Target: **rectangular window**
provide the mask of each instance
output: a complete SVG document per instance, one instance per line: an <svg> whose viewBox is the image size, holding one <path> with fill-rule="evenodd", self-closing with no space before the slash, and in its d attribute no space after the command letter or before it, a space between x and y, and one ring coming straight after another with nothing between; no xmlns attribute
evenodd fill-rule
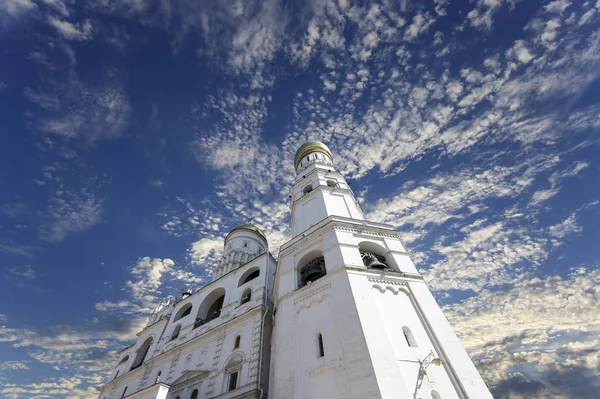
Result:
<svg viewBox="0 0 600 399"><path fill-rule="evenodd" d="M235 372L231 373L229 379L229 385L228 390L231 391L237 388L238 371Z"/></svg>
<svg viewBox="0 0 600 399"><path fill-rule="evenodd" d="M319 333L318 336L318 356L319 358L324 356L324 351L323 338L321 333Z"/></svg>

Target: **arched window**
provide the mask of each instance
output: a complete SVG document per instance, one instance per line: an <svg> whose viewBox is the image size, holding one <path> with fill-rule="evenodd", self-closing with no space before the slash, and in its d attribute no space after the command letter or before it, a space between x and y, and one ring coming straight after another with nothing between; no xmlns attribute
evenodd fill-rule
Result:
<svg viewBox="0 0 600 399"><path fill-rule="evenodd" d="M236 336L234 345L234 349L238 349L240 345L241 337L239 334L238 336Z"/></svg>
<svg viewBox="0 0 600 399"><path fill-rule="evenodd" d="M249 288L247 289L246 289L242 295L240 304L244 304L250 302L252 290Z"/></svg>
<svg viewBox="0 0 600 399"><path fill-rule="evenodd" d="M390 268L398 270L392 256L384 256L389 251L381 245L373 242L364 241L359 244L359 249L363 263L366 267L376 269L388 269Z"/></svg>
<svg viewBox="0 0 600 399"><path fill-rule="evenodd" d="M408 327L404 326L402 329L404 336L405 339L409 347L417 347L416 341L415 340L411 331Z"/></svg>
<svg viewBox="0 0 600 399"><path fill-rule="evenodd" d="M179 309L175 316L173 321L176 321L190 314L192 309L192 305L193 304L189 303L185 305L180 309Z"/></svg>
<svg viewBox="0 0 600 399"><path fill-rule="evenodd" d="M190 399L197 399L198 395L198 391L196 388L192 393L190 397Z"/></svg>
<svg viewBox="0 0 600 399"><path fill-rule="evenodd" d="M125 397L127 390L128 387L126 386L123 391L121 397L121 398Z"/></svg>
<svg viewBox="0 0 600 399"><path fill-rule="evenodd" d="M222 288L217 288L206 297L200 306L197 315L194 325L194 329L206 323L219 317L223 306L225 295L225 290Z"/></svg>
<svg viewBox="0 0 600 399"><path fill-rule="evenodd" d="M121 364L127 361L128 359L129 361L129 355L124 356L121 360L120 360L118 364Z"/></svg>
<svg viewBox="0 0 600 399"><path fill-rule="evenodd" d="M181 325L177 325L179 326L176 326L172 334L171 339L172 340L174 340L178 338L181 329Z"/></svg>
<svg viewBox="0 0 600 399"><path fill-rule="evenodd" d="M145 360L151 345L152 345L153 341L153 337L148 337L144 342L139 348L135 359L132 365L131 370L133 370L137 368L142 365Z"/></svg>
<svg viewBox="0 0 600 399"><path fill-rule="evenodd" d="M155 382L155 383L159 383L160 381L160 379L162 371L160 370L159 370L156 377Z"/></svg>
<svg viewBox="0 0 600 399"><path fill-rule="evenodd" d="M247 272L240 278L240 282L238 286L240 286L260 276L260 269L256 268L258 269L252 269Z"/></svg>
<svg viewBox="0 0 600 399"><path fill-rule="evenodd" d="M433 390L431 393L431 395L432 399L441 399L441 397L439 393L437 391Z"/></svg>
<svg viewBox="0 0 600 399"><path fill-rule="evenodd" d="M303 194L305 195L311 192L312 190L312 185L308 185L303 188Z"/></svg>
<svg viewBox="0 0 600 399"><path fill-rule="evenodd" d="M300 287L302 287L310 282L312 282L326 275L326 269L323 255L307 262L300 270Z"/></svg>
<svg viewBox="0 0 600 399"><path fill-rule="evenodd" d="M338 183L336 181L332 180L327 180L327 186L330 187L335 188L339 187Z"/></svg>
<svg viewBox="0 0 600 399"><path fill-rule="evenodd" d="M317 337L318 351L318 356L319 358L324 356L324 352L323 337L321 333L318 333Z"/></svg>

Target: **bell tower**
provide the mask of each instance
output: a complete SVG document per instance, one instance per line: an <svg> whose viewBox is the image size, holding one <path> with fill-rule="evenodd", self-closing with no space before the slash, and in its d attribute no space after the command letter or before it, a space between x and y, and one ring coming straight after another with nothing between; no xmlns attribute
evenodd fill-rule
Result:
<svg viewBox="0 0 600 399"><path fill-rule="evenodd" d="M347 398L431 398L438 399L457 398L488 399L492 396L412 262L398 234L392 226L368 221L343 176L335 170L331 150L321 142L309 141L298 149L295 159L296 176L290 199L292 239L281 247L275 279L274 298L276 310L272 338L269 386L270 396L277 398L318 399Z"/></svg>

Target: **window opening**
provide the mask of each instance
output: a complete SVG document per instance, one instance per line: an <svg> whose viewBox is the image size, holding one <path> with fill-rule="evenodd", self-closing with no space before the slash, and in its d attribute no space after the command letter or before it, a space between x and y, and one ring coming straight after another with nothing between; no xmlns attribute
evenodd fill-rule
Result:
<svg viewBox="0 0 600 399"><path fill-rule="evenodd" d="M415 347L417 346L413 336L409 328L405 326L402 330L406 341L409 347Z"/></svg>
<svg viewBox="0 0 600 399"><path fill-rule="evenodd" d="M131 368L132 371L142 365L145 360L151 346L153 342L153 338L149 337L142 345L139 350L136 359L133 364Z"/></svg>
<svg viewBox="0 0 600 399"><path fill-rule="evenodd" d="M236 389L237 386L238 372L239 371L235 371L230 374L229 380L228 391L232 391L232 390Z"/></svg>
<svg viewBox="0 0 600 399"><path fill-rule="evenodd" d="M178 325L174 330L172 336L171 335L171 340L174 340L178 338L180 332L181 326L182 325Z"/></svg>
<svg viewBox="0 0 600 399"><path fill-rule="evenodd" d="M113 379L116 379L118 376L120 372L120 370L117 370L115 375Z"/></svg>
<svg viewBox="0 0 600 399"><path fill-rule="evenodd" d="M318 356L319 358L324 356L324 351L323 338L321 333L318 333L317 339L318 341Z"/></svg>
<svg viewBox="0 0 600 399"><path fill-rule="evenodd" d="M161 382L160 381L161 373L163 371L159 370L156 377L155 383Z"/></svg>
<svg viewBox="0 0 600 399"><path fill-rule="evenodd" d="M198 395L198 391L197 389L193 391L190 397L190 399L197 399Z"/></svg>
<svg viewBox="0 0 600 399"><path fill-rule="evenodd" d="M255 270L246 277L240 285L246 284L248 282L260 276L260 270Z"/></svg>
<svg viewBox="0 0 600 399"><path fill-rule="evenodd" d="M244 304L250 302L251 298L251 289L247 289L243 294L242 293L241 304Z"/></svg>
<svg viewBox="0 0 600 399"><path fill-rule="evenodd" d="M324 257L320 257L311 261L301 269L301 287L322 277L326 275L326 271L325 266Z"/></svg>
<svg viewBox="0 0 600 399"><path fill-rule="evenodd" d="M188 304L180 309L176 315L173 321L176 321L190 314L192 309L192 305L190 304Z"/></svg>
<svg viewBox="0 0 600 399"><path fill-rule="evenodd" d="M239 348L241 339L241 337L242 336L238 335L235 340L234 346L234 350L235 349Z"/></svg>
<svg viewBox="0 0 600 399"><path fill-rule="evenodd" d="M439 393L437 391L433 390L431 393L431 395L432 399L441 399L441 397Z"/></svg>
<svg viewBox="0 0 600 399"><path fill-rule="evenodd" d="M126 355L126 356L122 358L118 364L121 364L125 362L129 359L129 355Z"/></svg>
<svg viewBox="0 0 600 399"><path fill-rule="evenodd" d="M225 294L223 294L213 302L204 316L204 319L200 314L196 318L194 324L194 329L219 317L224 303ZM205 307L202 305L201 310Z"/></svg>
<svg viewBox="0 0 600 399"><path fill-rule="evenodd" d="M128 387L126 386L123 391L122 396L121 394L121 398L125 397L127 390Z"/></svg>
<svg viewBox="0 0 600 399"><path fill-rule="evenodd" d="M303 191L304 195L305 195L311 192L312 190L312 185L307 185L309 186L304 187Z"/></svg>
<svg viewBox="0 0 600 399"><path fill-rule="evenodd" d="M327 186L334 188L335 188L339 187L337 182L333 180L327 180Z"/></svg>

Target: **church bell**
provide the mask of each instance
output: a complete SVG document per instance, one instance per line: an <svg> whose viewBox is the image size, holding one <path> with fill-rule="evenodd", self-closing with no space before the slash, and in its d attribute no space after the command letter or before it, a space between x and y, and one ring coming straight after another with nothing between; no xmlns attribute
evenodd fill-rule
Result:
<svg viewBox="0 0 600 399"><path fill-rule="evenodd" d="M386 269L388 268L388 266L380 260L378 256L372 253L365 252L362 255L363 262L365 266L369 268Z"/></svg>

